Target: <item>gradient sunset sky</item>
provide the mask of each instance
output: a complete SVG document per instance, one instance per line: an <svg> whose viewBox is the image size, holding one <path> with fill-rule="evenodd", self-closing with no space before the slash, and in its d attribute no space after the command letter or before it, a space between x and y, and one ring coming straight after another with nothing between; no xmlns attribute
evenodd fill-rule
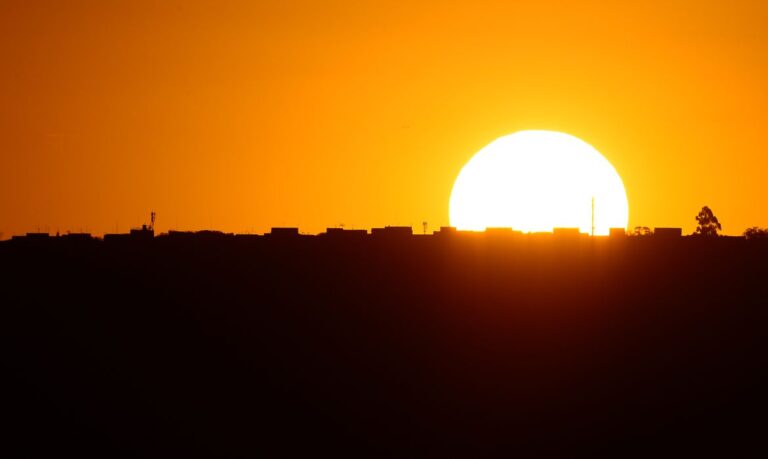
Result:
<svg viewBox="0 0 768 459"><path fill-rule="evenodd" d="M4 1L0 2L0 230L4 238L30 231L123 232L148 220L150 210L158 212L158 231L213 229L237 232L264 232L273 226L297 226L311 234L342 223L350 229L389 225L448 225L448 200L455 177L473 154L497 137L526 129L549 129L573 134L597 148L620 173L628 194L631 226L676 226L692 233L699 208L708 204L722 222L725 234L740 234L749 226L768 226L768 88L768 1L564 1L378 2L356 1L276 2L238 1Z"/></svg>

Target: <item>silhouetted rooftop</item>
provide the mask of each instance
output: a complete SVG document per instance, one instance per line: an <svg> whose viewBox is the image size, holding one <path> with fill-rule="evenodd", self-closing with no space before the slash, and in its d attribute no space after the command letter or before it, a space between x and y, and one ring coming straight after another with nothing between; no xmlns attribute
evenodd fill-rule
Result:
<svg viewBox="0 0 768 459"><path fill-rule="evenodd" d="M609 236L612 237L626 237L627 235L626 230L627 229L618 227L619 228L610 228L609 231Z"/></svg>
<svg viewBox="0 0 768 459"><path fill-rule="evenodd" d="M360 238L364 237L368 235L368 231L364 229L354 229L332 228L327 228L324 236L335 238Z"/></svg>
<svg viewBox="0 0 768 459"><path fill-rule="evenodd" d="M383 228L373 228L371 231L371 235L376 236L392 236L397 237L410 236L414 233L412 227L408 226L387 226Z"/></svg>
<svg viewBox="0 0 768 459"><path fill-rule="evenodd" d="M576 228L554 228L553 232L524 233L510 228L491 227L484 231L460 231L453 227L443 227L431 234L415 234L410 226L388 226L383 228L374 228L369 232L364 229L327 228L325 232L315 235L300 234L298 227L275 227L267 234L238 234L207 230L197 231L178 231L174 230L155 236L154 230L148 228L133 229L128 233L115 234L111 233L104 234L103 241L111 243L120 243L129 244L136 241L169 240L200 240L221 239L244 240L274 240L295 241L330 240L338 241L353 240L432 240L439 240L449 236L457 241L480 240L484 238L503 240L509 239L522 240L596 241L604 238L593 238ZM622 228L611 228L610 237L605 239L633 241L643 239L662 241L678 240L731 241L746 240L745 236L722 236L711 238L692 235L684 236L681 228L665 228L659 227L648 237L630 235ZM62 235L50 235L46 233L31 232L24 235L14 235L8 242L24 242L28 244L54 244L58 241L68 241L101 240L88 233L69 233Z"/></svg>
<svg viewBox="0 0 768 459"><path fill-rule="evenodd" d="M273 227L268 235L273 236L279 236L283 237L288 236L298 236L299 232L298 228L294 227Z"/></svg>
<svg viewBox="0 0 768 459"><path fill-rule="evenodd" d="M130 232L131 237L136 238L146 239L150 239L154 237L154 230L151 228L149 228L145 225L143 225L142 228L136 229L131 229Z"/></svg>
<svg viewBox="0 0 768 459"><path fill-rule="evenodd" d="M582 235L579 228L572 228L568 227L568 228L563 227L561 228L554 228L552 234L557 237L578 237Z"/></svg>

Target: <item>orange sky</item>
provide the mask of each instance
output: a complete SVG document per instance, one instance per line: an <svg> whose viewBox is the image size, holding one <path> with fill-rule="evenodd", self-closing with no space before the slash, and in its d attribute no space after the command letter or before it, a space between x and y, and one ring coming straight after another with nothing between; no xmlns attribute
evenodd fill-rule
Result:
<svg viewBox="0 0 768 459"><path fill-rule="evenodd" d="M237 232L263 232L272 226L299 226L304 232L318 232L329 226L364 227L429 223L432 228L448 224L448 201L454 179L465 162L483 146L502 135L525 129L553 129L576 135L602 151L623 178L630 202L630 226L681 226L690 233L701 205L709 205L721 220L725 234L740 234L747 226L768 226L768 135L768 3L761 1L663 1L625 2L573 1L369 2L365 1L279 2L263 6L254 1L103 1L59 2L3 0L0 4L0 232L6 237L37 229L55 231L123 232L146 221L151 209L158 213L158 230L211 228Z"/></svg>

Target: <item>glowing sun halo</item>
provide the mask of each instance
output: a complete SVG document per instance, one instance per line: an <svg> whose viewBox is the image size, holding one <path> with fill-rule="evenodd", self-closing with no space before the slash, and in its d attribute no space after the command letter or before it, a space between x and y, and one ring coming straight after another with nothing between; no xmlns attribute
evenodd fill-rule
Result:
<svg viewBox="0 0 768 459"><path fill-rule="evenodd" d="M592 233L592 206L594 198L594 222L596 235L607 235L611 227L626 228L628 221L628 204L622 180L611 164L594 148L578 138L562 133L550 131L521 131L514 134L499 138L482 149L462 168L453 186L449 208L451 225L461 230L483 230L490 227L508 227L526 232L552 231L555 227L578 227L581 232Z"/></svg>

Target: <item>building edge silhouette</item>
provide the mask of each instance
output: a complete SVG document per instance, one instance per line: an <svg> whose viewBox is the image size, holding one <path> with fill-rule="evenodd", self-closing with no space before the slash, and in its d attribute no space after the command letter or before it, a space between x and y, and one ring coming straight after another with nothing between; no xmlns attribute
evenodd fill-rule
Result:
<svg viewBox="0 0 768 459"><path fill-rule="evenodd" d="M29 232L23 235L13 235L10 239L0 240L0 243L20 243L41 245L62 243L67 244L81 244L91 242L113 244L146 243L154 240L177 239L194 239L201 240L220 239L282 241L310 240L314 239L331 241L376 240L399 241L433 239L437 240L456 239L519 240L588 241L626 241L638 239L646 239L660 241L676 241L689 239L724 240L742 240L751 239L743 235L738 236L724 235L710 237L694 234L684 235L681 228L657 227L647 234L633 234L623 228L610 228L609 235L603 236L581 232L579 228L558 227L549 232L534 232L526 233L512 228L498 227L490 227L483 231L468 231L449 226L443 226L430 233L415 232L411 226L392 226L376 227L369 229L348 229L336 227L329 227L323 232L315 234L302 233L298 227L273 227L267 232L260 234L226 232L215 230L184 231L172 230L157 234L151 225L144 225L140 228L132 229L127 233L105 233L102 237L84 232L58 234L50 234L46 232Z"/></svg>

